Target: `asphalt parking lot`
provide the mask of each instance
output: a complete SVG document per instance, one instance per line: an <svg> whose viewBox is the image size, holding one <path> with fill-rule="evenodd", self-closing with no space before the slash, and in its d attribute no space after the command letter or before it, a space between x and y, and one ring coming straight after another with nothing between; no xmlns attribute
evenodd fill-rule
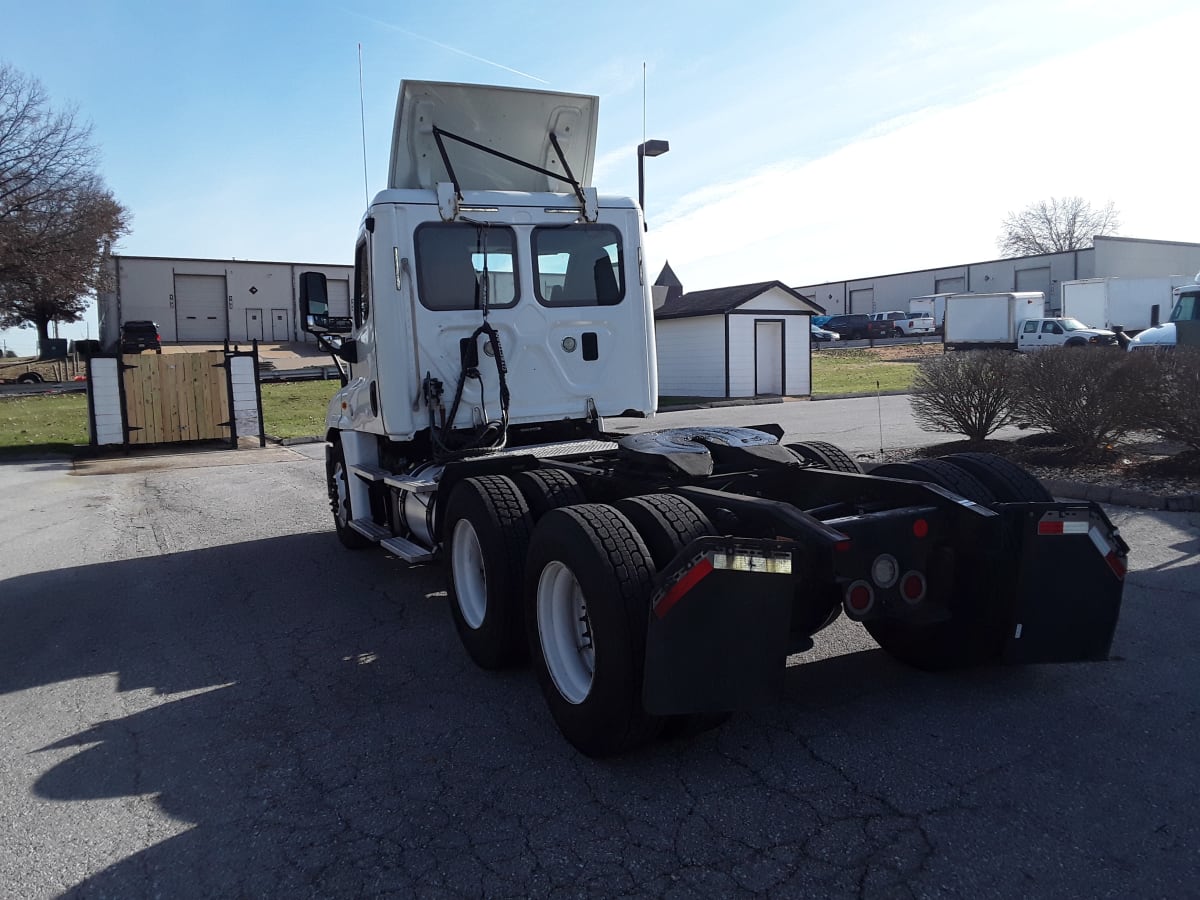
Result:
<svg viewBox="0 0 1200 900"><path fill-rule="evenodd" d="M1200 857L1200 667L1195 650L1200 627L1200 514L1108 509L1133 549L1112 662L930 675L895 664L861 629L843 620L821 635L815 650L791 665L780 701L694 739L663 742L621 759L599 762L579 756L556 732L529 670L490 674L474 668L456 641L440 566L412 568L379 552L345 552L332 535L318 445L133 459L76 468L63 459L0 464L0 897L140 897L144 896L1147 897L1196 897ZM860 436L867 448L875 439L874 405Z"/></svg>

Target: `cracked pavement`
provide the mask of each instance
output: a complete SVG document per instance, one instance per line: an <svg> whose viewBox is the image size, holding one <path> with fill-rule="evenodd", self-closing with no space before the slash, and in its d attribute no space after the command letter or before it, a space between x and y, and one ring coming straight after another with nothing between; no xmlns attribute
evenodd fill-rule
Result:
<svg viewBox="0 0 1200 900"><path fill-rule="evenodd" d="M528 669L489 674L474 667L456 640L441 566L411 568L379 551L345 552L332 535L319 444L260 462L252 451L237 451L241 464L80 475L55 460L0 465L0 797L0 897L282 896L557 897L1195 897L1200 861L1197 635L1200 631L1200 514L1109 509L1133 549L1113 662L930 675L897 664L845 619L818 636L815 651L793 659L781 699L696 738L661 743L614 761L581 757L558 735Z"/></svg>

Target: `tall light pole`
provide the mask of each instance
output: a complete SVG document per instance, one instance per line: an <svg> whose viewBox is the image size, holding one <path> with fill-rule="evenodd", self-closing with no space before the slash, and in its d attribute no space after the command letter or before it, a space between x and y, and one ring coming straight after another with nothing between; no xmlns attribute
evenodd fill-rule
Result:
<svg viewBox="0 0 1200 900"><path fill-rule="evenodd" d="M656 157L664 154L669 151L669 142L664 140L648 140L638 146L638 191L639 207L642 211L644 223L644 229L648 231L648 225L645 221L644 196L644 158L649 157Z"/></svg>

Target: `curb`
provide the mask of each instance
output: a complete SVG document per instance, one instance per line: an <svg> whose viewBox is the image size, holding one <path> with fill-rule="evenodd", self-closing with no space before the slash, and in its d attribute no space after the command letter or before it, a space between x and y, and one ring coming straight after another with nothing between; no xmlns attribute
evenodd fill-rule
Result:
<svg viewBox="0 0 1200 900"><path fill-rule="evenodd" d="M1167 511L1184 512L1200 511L1200 494L1162 495L1149 492L1061 479L1042 479L1042 483L1052 495L1069 499L1087 500L1114 505Z"/></svg>

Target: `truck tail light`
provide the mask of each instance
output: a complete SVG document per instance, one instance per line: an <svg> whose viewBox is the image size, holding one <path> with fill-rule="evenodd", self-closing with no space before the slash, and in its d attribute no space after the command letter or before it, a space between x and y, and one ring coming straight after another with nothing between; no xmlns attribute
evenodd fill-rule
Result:
<svg viewBox="0 0 1200 900"><path fill-rule="evenodd" d="M875 605L875 593L873 587L864 580L857 580L848 586L845 593L843 604L847 616L852 619L859 620L865 617Z"/></svg>
<svg viewBox="0 0 1200 900"><path fill-rule="evenodd" d="M912 606L919 603L925 598L927 587L926 579L922 573L915 571L909 571L900 579L900 592L905 601Z"/></svg>

